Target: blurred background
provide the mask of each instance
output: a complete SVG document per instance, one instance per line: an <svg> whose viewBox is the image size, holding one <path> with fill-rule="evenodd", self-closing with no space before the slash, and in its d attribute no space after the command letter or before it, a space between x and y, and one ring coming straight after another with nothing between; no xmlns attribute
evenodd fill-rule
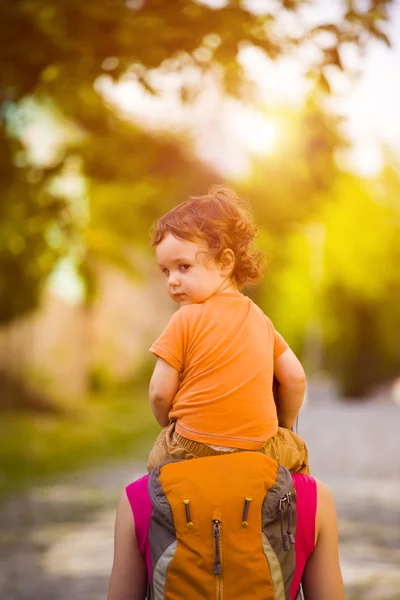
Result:
<svg viewBox="0 0 400 600"><path fill-rule="evenodd" d="M116 501L125 483L144 473L146 455L158 430L147 403L147 387L154 361L148 350L175 308L167 297L149 243L149 229L154 220L188 196L203 194L212 183L226 183L251 202L260 233L258 242L269 263L264 282L247 292L266 312L305 365L308 378L307 403L300 417L299 433L309 445L312 473L331 486L338 508L343 571L348 599L386 600L399 598L400 446L400 165L400 2L396 0L102 0L15 0L2 3L0 25L0 558L0 596L6 600L68 598L72 595L89 600L105 598L112 557L112 529Z"/></svg>

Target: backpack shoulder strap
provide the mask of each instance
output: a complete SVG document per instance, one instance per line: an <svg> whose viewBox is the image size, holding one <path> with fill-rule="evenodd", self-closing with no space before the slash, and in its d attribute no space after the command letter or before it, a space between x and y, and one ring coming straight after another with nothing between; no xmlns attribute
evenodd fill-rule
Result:
<svg viewBox="0 0 400 600"><path fill-rule="evenodd" d="M148 491L148 475L146 475L130 484L126 488L126 494L130 504L135 524L135 533L141 554L145 558L148 573L151 573L151 562L149 541L148 537L151 513L153 513Z"/></svg>
<svg viewBox="0 0 400 600"><path fill-rule="evenodd" d="M315 531L317 500L317 493L316 480L310 476L297 473L293 475L293 482L296 493L296 506L297 510L296 519L296 538L295 553L296 557L295 570L291 589L295 592L299 589L305 565L315 546Z"/></svg>

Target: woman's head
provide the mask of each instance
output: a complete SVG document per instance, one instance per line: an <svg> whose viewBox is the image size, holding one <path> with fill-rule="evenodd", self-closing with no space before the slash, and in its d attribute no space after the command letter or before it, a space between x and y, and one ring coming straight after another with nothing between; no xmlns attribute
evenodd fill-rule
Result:
<svg viewBox="0 0 400 600"><path fill-rule="evenodd" d="M197 244L200 251L197 258L204 264L214 264L222 269L222 276L231 280L239 288L256 283L263 276L263 265L262 254L253 248L253 244L258 232L253 222L252 216L248 207L232 190L224 186L212 186L206 195L190 198L170 211L158 220L154 228L152 245L156 247L157 254L164 249L160 246L177 246L171 236L178 241L186 242L186 248L194 250ZM161 260L160 267L165 268Z"/></svg>

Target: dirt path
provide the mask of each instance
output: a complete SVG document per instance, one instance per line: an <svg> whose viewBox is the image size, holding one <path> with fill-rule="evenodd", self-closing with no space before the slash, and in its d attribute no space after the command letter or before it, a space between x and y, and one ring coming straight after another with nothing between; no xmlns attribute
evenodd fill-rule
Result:
<svg viewBox="0 0 400 600"><path fill-rule="evenodd" d="M327 402L319 406L315 403L301 415L299 432L308 443L312 474L326 483L334 495L339 518L340 552L342 570L346 586L348 600L398 600L400 596L400 506L400 408L387 399L362 405L339 404Z"/></svg>
<svg viewBox="0 0 400 600"><path fill-rule="evenodd" d="M299 432L308 443L313 474L327 483L334 494L340 519L341 558L348 600L392 600L400 598L400 444L399 439L400 409L387 401L354 407L332 402L309 405L301 416ZM42 487L36 487L28 493L0 506L0 599L5 600L68 600L72 597L82 600L104 600L112 561L113 525L116 503L124 484L144 473L144 464L130 461L72 476Z"/></svg>
<svg viewBox="0 0 400 600"><path fill-rule="evenodd" d="M32 489L29 493L4 503L0 508L0 599L5 600L65 600L75 598L82 600L98 600L105 599L112 558L114 517L117 500L125 484L144 474L144 466L132 460L64 478L59 482Z"/></svg>

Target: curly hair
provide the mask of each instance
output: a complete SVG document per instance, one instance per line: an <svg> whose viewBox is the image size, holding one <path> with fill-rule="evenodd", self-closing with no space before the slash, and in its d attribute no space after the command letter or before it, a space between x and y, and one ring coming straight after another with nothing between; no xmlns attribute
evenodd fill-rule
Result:
<svg viewBox="0 0 400 600"><path fill-rule="evenodd" d="M153 227L153 232L152 246L157 246L168 232L177 238L193 241L197 239L203 240L207 243L210 253L218 263L225 249L231 249L235 256L235 261L232 276L239 288L256 283L263 277L265 267L262 253L253 247L254 241L258 234L258 230L254 223L250 208L247 203L236 195L229 187L221 185L213 185L208 191L206 195L190 198L167 213L158 220Z"/></svg>

